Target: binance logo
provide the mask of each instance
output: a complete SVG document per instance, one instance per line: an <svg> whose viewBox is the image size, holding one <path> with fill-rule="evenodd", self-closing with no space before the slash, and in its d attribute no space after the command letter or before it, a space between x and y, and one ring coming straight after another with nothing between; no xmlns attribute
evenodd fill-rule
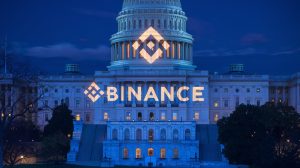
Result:
<svg viewBox="0 0 300 168"><path fill-rule="evenodd" d="M96 102L101 96L105 94L104 91L100 90L100 88L94 81L88 88L88 89L84 91L84 94L88 96L89 97L91 101Z"/></svg>
<svg viewBox="0 0 300 168"><path fill-rule="evenodd" d="M141 47L140 54L148 63L152 64L163 55L163 50L161 49L167 50L171 47L170 46L158 32L152 27L150 27L145 31L133 45L133 47L136 51L137 50ZM158 46L156 45L157 43L158 45ZM145 44L145 48L144 46Z"/></svg>

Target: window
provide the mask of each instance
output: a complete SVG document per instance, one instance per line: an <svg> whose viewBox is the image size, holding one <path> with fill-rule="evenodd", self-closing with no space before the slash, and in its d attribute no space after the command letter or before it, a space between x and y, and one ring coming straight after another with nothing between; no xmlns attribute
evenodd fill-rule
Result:
<svg viewBox="0 0 300 168"><path fill-rule="evenodd" d="M234 90L237 92L235 93L239 93L240 90L238 89Z"/></svg>
<svg viewBox="0 0 300 168"><path fill-rule="evenodd" d="M261 92L261 90L262 89L258 88L256 90L257 93Z"/></svg>
<svg viewBox="0 0 300 168"><path fill-rule="evenodd" d="M217 93L218 91L217 87L216 89L215 87L214 92Z"/></svg>
<svg viewBox="0 0 300 168"><path fill-rule="evenodd" d="M185 132L185 140L191 140L191 133L190 129L186 129Z"/></svg>
<svg viewBox="0 0 300 168"><path fill-rule="evenodd" d="M160 140L165 141L166 139L166 130L164 129L162 129L160 133Z"/></svg>
<svg viewBox="0 0 300 168"><path fill-rule="evenodd" d="M197 112L195 112L194 117L195 120L199 120L200 118L199 113Z"/></svg>
<svg viewBox="0 0 300 168"><path fill-rule="evenodd" d="M149 148L148 151L148 156L153 156L154 154L154 149L153 148Z"/></svg>
<svg viewBox="0 0 300 168"><path fill-rule="evenodd" d="M142 139L142 130L141 129L137 129L136 132L136 139L137 141L141 141Z"/></svg>
<svg viewBox="0 0 300 168"><path fill-rule="evenodd" d="M219 102L217 101L214 102L214 106L215 108L219 107Z"/></svg>
<svg viewBox="0 0 300 168"><path fill-rule="evenodd" d="M250 88L247 88L246 92L247 90L247 93L250 93Z"/></svg>
<svg viewBox="0 0 300 168"><path fill-rule="evenodd" d="M112 140L118 140L118 130L117 129L113 129L112 136Z"/></svg>
<svg viewBox="0 0 300 168"><path fill-rule="evenodd" d="M104 120L108 120L109 118L109 116L107 112L105 112L104 115Z"/></svg>
<svg viewBox="0 0 300 168"><path fill-rule="evenodd" d="M65 89L65 93L69 93L69 89Z"/></svg>
<svg viewBox="0 0 300 168"><path fill-rule="evenodd" d="M228 88L224 88L224 93L228 93Z"/></svg>
<svg viewBox="0 0 300 168"><path fill-rule="evenodd" d="M154 115L154 113L152 111L149 116L150 121L154 121L155 120Z"/></svg>
<svg viewBox="0 0 300 168"><path fill-rule="evenodd" d="M142 158L141 151L141 149L140 148L136 148L136 159L138 159Z"/></svg>
<svg viewBox="0 0 300 168"><path fill-rule="evenodd" d="M123 157L124 159L128 159L129 155L128 154L128 150L129 149L125 148L123 150Z"/></svg>
<svg viewBox="0 0 300 168"><path fill-rule="evenodd" d="M167 113L163 112L161 114L161 120L166 120L166 114Z"/></svg>
<svg viewBox="0 0 300 168"><path fill-rule="evenodd" d="M80 87L79 89L78 87L76 90L76 93L80 93L81 91Z"/></svg>
<svg viewBox="0 0 300 168"><path fill-rule="evenodd" d="M124 140L130 140L130 133L129 129L125 129L124 136Z"/></svg>
<svg viewBox="0 0 300 168"><path fill-rule="evenodd" d="M179 157L179 152L177 148L173 149L173 157L174 159L178 159Z"/></svg>
<svg viewBox="0 0 300 168"><path fill-rule="evenodd" d="M149 141L153 141L154 139L154 133L153 129L150 129L148 132L148 139Z"/></svg>
<svg viewBox="0 0 300 168"><path fill-rule="evenodd" d="M80 121L81 119L80 114L77 114L75 117L75 119L76 121Z"/></svg>
<svg viewBox="0 0 300 168"><path fill-rule="evenodd" d="M49 89L48 91L48 88L45 88L44 91L46 93L48 93Z"/></svg>
<svg viewBox="0 0 300 168"><path fill-rule="evenodd" d="M160 151L160 157L161 159L165 159L166 157L166 149L165 148L161 148Z"/></svg>
<svg viewBox="0 0 300 168"><path fill-rule="evenodd" d="M137 116L138 121L142 121L142 113L140 112L138 112L138 118Z"/></svg>
<svg viewBox="0 0 300 168"><path fill-rule="evenodd" d="M77 107L77 109L80 105L80 99L76 99L75 102L75 107Z"/></svg>
<svg viewBox="0 0 300 168"><path fill-rule="evenodd" d="M89 122L90 120L90 115L88 114L86 114L86 119L85 117L86 122Z"/></svg>
<svg viewBox="0 0 300 168"><path fill-rule="evenodd" d="M229 100L224 100L224 107L229 107Z"/></svg>
<svg viewBox="0 0 300 168"><path fill-rule="evenodd" d="M214 116L214 122L217 122L219 120L219 116L220 115L216 114Z"/></svg>
<svg viewBox="0 0 300 168"><path fill-rule="evenodd" d="M176 129L174 129L173 132L173 139L174 141L179 140L178 130Z"/></svg>
<svg viewBox="0 0 300 168"><path fill-rule="evenodd" d="M126 119L127 121L131 120L131 112L127 112L126 115Z"/></svg>
<svg viewBox="0 0 300 168"><path fill-rule="evenodd" d="M177 119L177 112L173 112L173 116L172 117L173 121L176 121Z"/></svg>
<svg viewBox="0 0 300 168"><path fill-rule="evenodd" d="M58 89L55 89L54 92L57 93L58 91Z"/></svg>

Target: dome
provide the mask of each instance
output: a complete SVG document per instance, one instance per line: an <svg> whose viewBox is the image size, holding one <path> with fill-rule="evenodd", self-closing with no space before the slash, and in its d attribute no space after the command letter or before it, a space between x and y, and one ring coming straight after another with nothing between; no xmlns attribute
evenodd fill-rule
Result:
<svg viewBox="0 0 300 168"><path fill-rule="evenodd" d="M111 66L107 67L111 70L146 69L193 69L196 67L192 65L192 53L193 37L186 32L187 18L184 11L182 9L180 0L124 0L123 7L121 11L116 19L118 24L118 32L112 35L111 39L111 48L112 52L111 57ZM140 40L141 36L149 29L159 35L164 40L159 40L157 41L150 36L147 40Z"/></svg>
<svg viewBox="0 0 300 168"><path fill-rule="evenodd" d="M153 7L166 8L181 9L181 4L180 0L124 0L123 5L123 10L126 10L134 8L134 9L141 8L148 8L149 6L153 8Z"/></svg>

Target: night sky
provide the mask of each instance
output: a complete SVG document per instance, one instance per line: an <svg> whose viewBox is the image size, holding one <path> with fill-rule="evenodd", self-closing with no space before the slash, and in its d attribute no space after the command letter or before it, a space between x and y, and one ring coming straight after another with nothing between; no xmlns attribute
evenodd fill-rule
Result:
<svg viewBox="0 0 300 168"><path fill-rule="evenodd" d="M182 0L182 6L188 17L188 31L195 38L194 45L194 62L200 70L208 70L212 73L216 72L225 73L231 63L244 63L248 72L256 74L285 75L290 75L296 72L300 72L300 0ZM16 60L25 61L39 71L50 73L64 72L64 63L79 63L83 74L92 74L96 70L105 70L110 61L109 37L117 31L117 24L115 19L122 6L122 0L0 0L0 41L2 45L6 33L8 37L9 51Z"/></svg>

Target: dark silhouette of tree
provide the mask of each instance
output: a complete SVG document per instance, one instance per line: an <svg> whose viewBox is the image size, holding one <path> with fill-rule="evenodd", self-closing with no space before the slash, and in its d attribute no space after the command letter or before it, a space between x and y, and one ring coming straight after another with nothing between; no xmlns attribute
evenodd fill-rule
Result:
<svg viewBox="0 0 300 168"><path fill-rule="evenodd" d="M60 162L65 160L66 156L70 149L70 139L72 138L73 128L74 130L73 121L74 117L72 116L72 112L65 103L61 105L56 107L53 111L52 117L49 121L48 125L45 126L44 131L43 147L42 154L48 161Z"/></svg>
<svg viewBox="0 0 300 168"><path fill-rule="evenodd" d="M38 88L42 88L42 86L39 86L39 81L38 74L31 70L28 62L20 62L15 59L17 56L12 53L8 53L6 57L6 64L7 70L3 72L4 64L4 54L3 50L0 50L0 72L1 70L0 77L0 133L0 168L3 168L3 161L4 141L6 134L6 132L16 120L23 119L32 119L37 111L37 103L40 98L44 95L42 91L40 92Z"/></svg>
<svg viewBox="0 0 300 168"><path fill-rule="evenodd" d="M278 168L295 167L300 166L300 116L293 108L285 105L277 105L270 103L268 103L262 106L241 105L228 117L223 118L218 121L219 135L219 142L224 145L224 155L228 158L230 163L235 164L244 164L259 168Z"/></svg>

